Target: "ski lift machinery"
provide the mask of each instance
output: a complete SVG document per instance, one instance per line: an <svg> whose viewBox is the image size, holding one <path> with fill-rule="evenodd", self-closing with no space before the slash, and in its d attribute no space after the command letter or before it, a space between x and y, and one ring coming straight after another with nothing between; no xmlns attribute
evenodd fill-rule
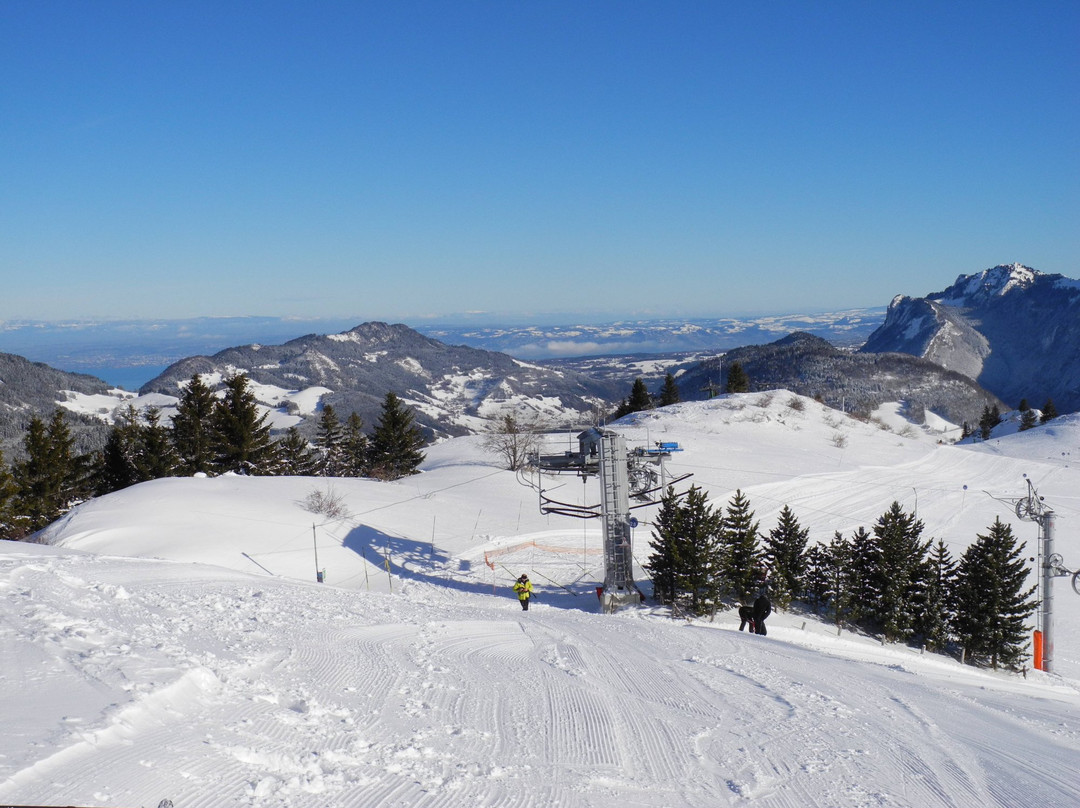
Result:
<svg viewBox="0 0 1080 808"><path fill-rule="evenodd" d="M578 450L549 455L537 453L532 459L532 465L539 473L574 473L586 479L594 475L600 479L601 501L595 505L561 502L548 497L542 485L537 485L541 513L552 513L581 518L601 518L603 527L604 582L600 594L603 611L610 614L625 605L640 603L645 598L633 578L632 528L637 522L631 516L631 497L638 500L633 509L657 504L656 493L691 476L687 474L669 480L665 479L663 460L681 449L675 442L658 442L647 448L636 448L628 453L625 437L609 429L589 428L578 435Z"/></svg>

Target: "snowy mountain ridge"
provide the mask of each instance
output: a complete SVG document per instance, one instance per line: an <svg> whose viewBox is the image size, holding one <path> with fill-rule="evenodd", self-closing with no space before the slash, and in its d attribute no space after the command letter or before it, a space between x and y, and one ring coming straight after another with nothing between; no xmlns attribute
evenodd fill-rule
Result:
<svg viewBox="0 0 1080 808"><path fill-rule="evenodd" d="M1080 282L1057 274L1045 274L1020 264L997 266L972 275L962 275L946 290L920 298L897 296L890 305L883 323L859 350L868 353L902 352L912 354L973 378L986 389L1014 407L1025 397L1036 406L1051 398L1060 412L1080 410L1080 331L1074 326L1080 317Z"/></svg>
<svg viewBox="0 0 1080 808"><path fill-rule="evenodd" d="M1001 297L1015 290L1024 290L1030 288L1043 273L1018 263L999 265L971 275L960 275L952 286L939 293L929 295L928 299L955 307L970 307L984 302L991 297Z"/></svg>

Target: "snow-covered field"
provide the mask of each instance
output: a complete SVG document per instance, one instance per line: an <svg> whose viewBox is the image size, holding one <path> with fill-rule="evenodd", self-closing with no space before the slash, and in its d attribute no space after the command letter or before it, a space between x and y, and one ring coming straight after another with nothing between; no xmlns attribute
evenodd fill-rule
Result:
<svg viewBox="0 0 1080 808"><path fill-rule="evenodd" d="M1080 804L1080 598L1064 578L1055 581L1055 672L995 673L833 628L798 612L773 615L767 638L741 633L731 612L689 624L648 605L604 616L593 591L602 575L598 523L539 513L537 493L486 455L474 437L430 447L424 473L395 483L295 478L170 479L147 483L85 504L48 530L49 545L0 543L0 704L0 803L103 806L264 806L1070 806ZM766 532L787 503L818 542L872 523L896 499L926 522L925 536L945 539L956 556L1000 515L1035 553L1035 523L1018 521L1011 509L1031 480L1056 514L1056 548L1071 569L1079 567L1080 418L1067 415L1043 427L973 446L953 446L889 410L868 425L783 391L684 404L634 416L617 425L633 446L664 440L682 444L664 470L708 489L718 506L743 489ZM596 483L569 476L545 480L544 487L561 500L596 502ZM522 570L538 585L538 601L523 614L508 588ZM305 507L314 494L339 503L348 514L332 520ZM647 557L651 509L640 509L634 554ZM552 451L573 447L571 435L551 438Z"/></svg>

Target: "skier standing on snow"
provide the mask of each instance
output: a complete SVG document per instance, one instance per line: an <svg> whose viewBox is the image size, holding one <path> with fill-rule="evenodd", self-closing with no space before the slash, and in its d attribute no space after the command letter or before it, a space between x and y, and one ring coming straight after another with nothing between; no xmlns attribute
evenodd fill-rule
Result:
<svg viewBox="0 0 1080 808"><path fill-rule="evenodd" d="M753 604L753 620L754 632L760 635L766 635L767 631L765 625L765 620L771 613L771 602L763 590Z"/></svg>
<svg viewBox="0 0 1080 808"><path fill-rule="evenodd" d="M526 574L522 574L517 580L513 586L513 590L517 595L523 610L527 611L529 607L529 601L533 591L531 582Z"/></svg>
<svg viewBox="0 0 1080 808"><path fill-rule="evenodd" d="M754 620L754 611L752 606L745 605L741 605L738 610L740 621L739 631L743 631L748 623L750 628L750 633L756 633L756 628Z"/></svg>

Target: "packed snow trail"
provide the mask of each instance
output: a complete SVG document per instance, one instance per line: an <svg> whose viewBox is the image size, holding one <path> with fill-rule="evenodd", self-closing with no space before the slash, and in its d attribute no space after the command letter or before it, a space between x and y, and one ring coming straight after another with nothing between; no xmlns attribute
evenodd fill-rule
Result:
<svg viewBox="0 0 1080 808"><path fill-rule="evenodd" d="M5 543L0 557L5 689L21 688L40 714L16 716L0 744L0 799L19 803L153 805L167 795L179 806L610 806L822 806L1072 804L1080 790L1074 765L1080 748L1080 698L1069 688L1036 687L1018 694L1015 679L949 668L949 676L911 672L902 665L852 661L789 644L782 637L795 631L778 622L767 639L737 632L732 625L673 622L644 610L606 616L539 602L525 615L511 598L449 592L428 584L410 584L404 595L366 594L189 564L117 559ZM45 692L74 693L53 706L46 721L40 713Z"/></svg>

